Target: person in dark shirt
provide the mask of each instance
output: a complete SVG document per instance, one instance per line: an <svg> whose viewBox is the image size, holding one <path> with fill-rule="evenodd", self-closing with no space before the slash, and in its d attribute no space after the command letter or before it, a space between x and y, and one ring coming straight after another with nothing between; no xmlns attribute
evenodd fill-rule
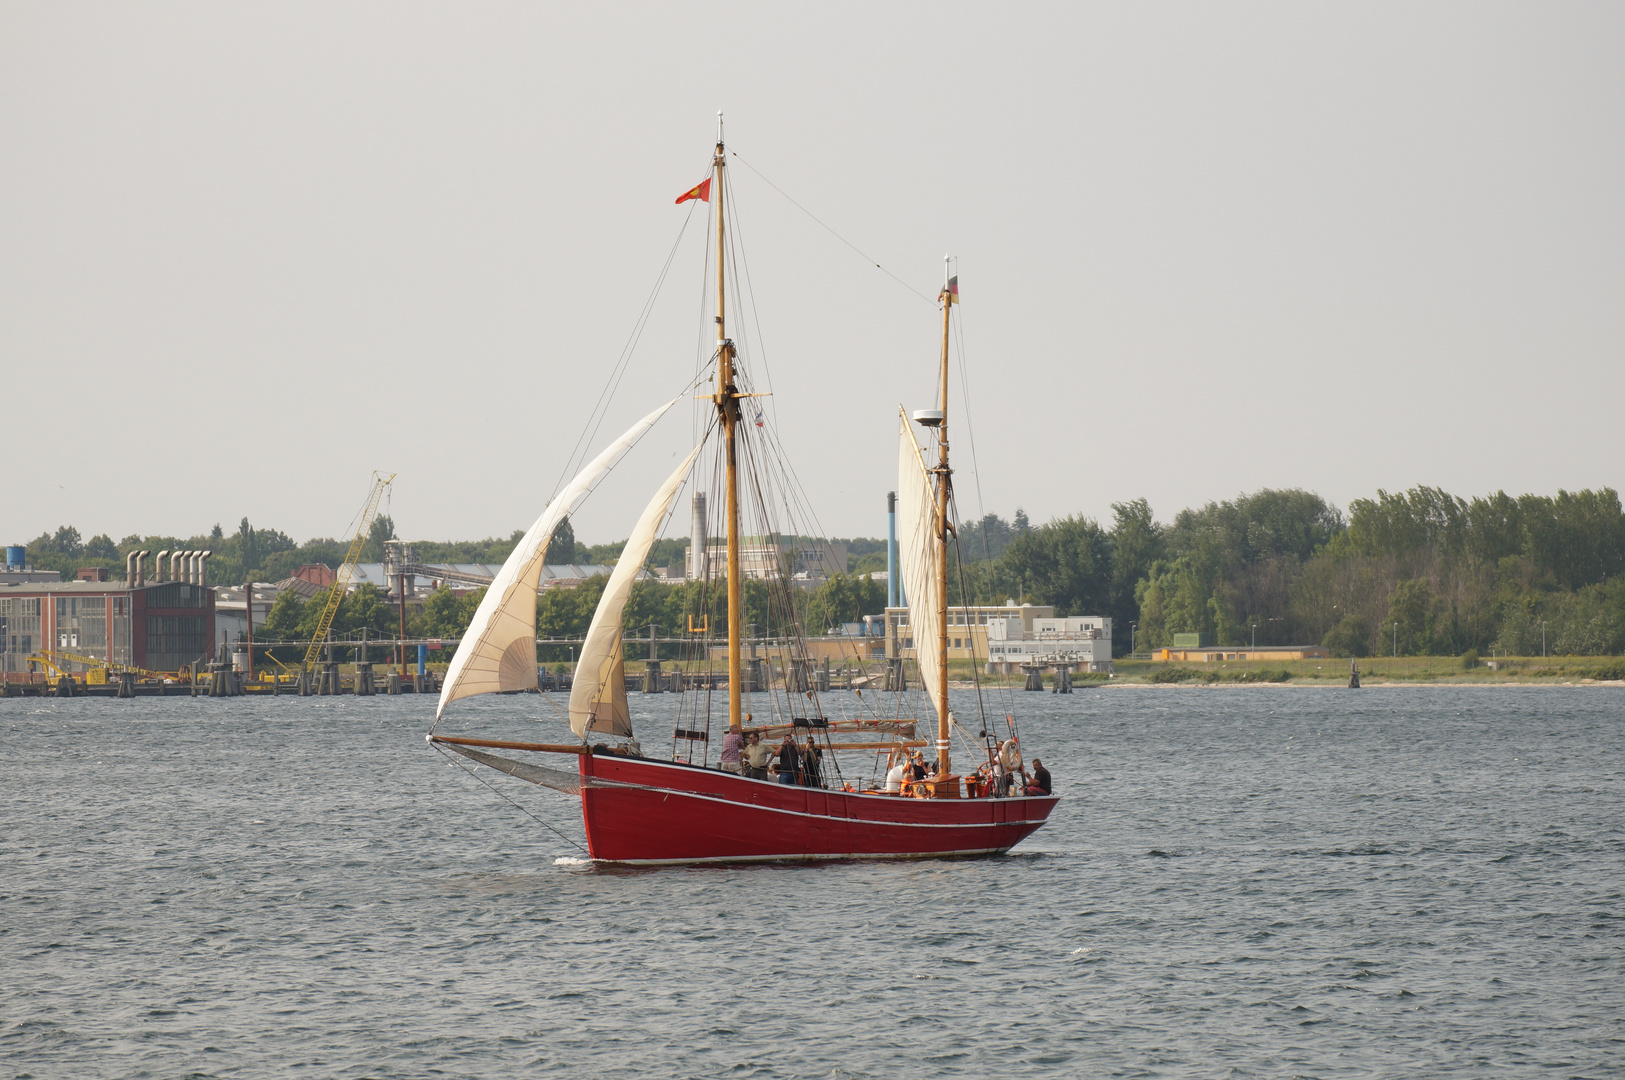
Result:
<svg viewBox="0 0 1625 1080"><path fill-rule="evenodd" d="M800 755L791 735L786 733L779 749L777 771L778 783L785 785L795 785L799 782L800 764Z"/></svg>
<svg viewBox="0 0 1625 1080"><path fill-rule="evenodd" d="M1052 795L1052 782L1050 773L1042 764L1040 759L1035 757L1032 762L1032 779L1027 789L1027 795Z"/></svg>
<svg viewBox="0 0 1625 1080"><path fill-rule="evenodd" d="M802 771L801 782L804 786L817 787L822 787L821 768L821 750L815 745L813 737L809 735L804 749L801 756L801 765Z"/></svg>

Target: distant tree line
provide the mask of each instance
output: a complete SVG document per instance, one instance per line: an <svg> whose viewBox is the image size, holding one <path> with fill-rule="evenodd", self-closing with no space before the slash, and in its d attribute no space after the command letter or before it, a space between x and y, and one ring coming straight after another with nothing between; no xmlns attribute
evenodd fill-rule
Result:
<svg viewBox="0 0 1625 1080"><path fill-rule="evenodd" d="M1160 523L1144 498L1114 504L1109 524L1074 514L1035 527L1019 509L1010 522L992 513L958 525L949 562L951 603L1001 604L1013 600L1053 605L1059 615L1094 614L1113 618L1118 653L1170 644L1175 633L1202 632L1220 644L1325 644L1338 656L1540 653L1587 655L1625 653L1625 513L1614 489L1462 499L1432 487L1351 502L1346 514L1309 491L1267 489L1183 511ZM80 566L108 566L119 576L129 550L211 549L210 582L277 581L304 563L340 564L350 545L327 537L298 544L279 530L252 527L246 517L231 535L220 529L189 537L82 537L71 525L40 535L27 547L33 565L70 574ZM760 582L746 583L746 618L761 632L794 624L818 634L883 611L887 589L868 575L885 567L885 540L847 538L848 572L809 590L774 590ZM654 623L675 635L695 619L726 618L714 587L649 581L637 584L622 623L631 631ZM605 579L595 577L579 588L549 591L538 598L538 629L542 637L581 637L590 621ZM471 617L481 594L442 589L412 615L412 635L456 638ZM505 540L415 543L422 561L501 564L524 534L518 530ZM388 634L399 618L376 591L364 586L344 601L335 624L340 635L367 627ZM548 545L548 562L613 565L625 543L580 544L566 520ZM309 637L322 605L284 593L264 630L268 636ZM372 524L361 558L378 562L395 525L384 515ZM688 541L678 538L657 541L649 566L682 566Z"/></svg>

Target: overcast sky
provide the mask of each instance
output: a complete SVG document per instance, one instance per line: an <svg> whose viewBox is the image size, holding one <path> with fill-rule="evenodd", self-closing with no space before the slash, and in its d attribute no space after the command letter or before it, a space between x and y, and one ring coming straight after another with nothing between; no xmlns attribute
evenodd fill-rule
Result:
<svg viewBox="0 0 1625 1080"><path fill-rule="evenodd" d="M399 473L388 507L405 538L477 538L527 526L544 504L683 224L673 197L705 176L720 107L732 151L919 293L935 294L944 252L959 256L976 461L958 441L962 509L1013 514L1110 516L1110 503L1145 495L1159 515L1266 486L1305 486L1336 502L1424 483L1467 495L1625 485L1625 4L1586 4L514 4L5 4L0 7L0 437L6 464L0 542L17 543L64 523L83 532L188 534L247 517L300 538L343 532L376 469ZM896 406L927 406L939 333L935 309L820 228L747 168L732 168L768 371L772 413L822 525L833 535L881 535L895 460ZM683 388L701 332L703 218L691 224L597 441ZM577 517L580 539L622 538L692 427L682 406Z"/></svg>

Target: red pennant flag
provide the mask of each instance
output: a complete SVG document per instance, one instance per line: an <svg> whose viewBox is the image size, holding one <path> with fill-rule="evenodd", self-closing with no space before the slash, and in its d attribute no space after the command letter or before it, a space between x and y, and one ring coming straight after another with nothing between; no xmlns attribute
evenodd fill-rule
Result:
<svg viewBox="0 0 1625 1080"><path fill-rule="evenodd" d="M711 181L711 177L708 178L676 199L676 205L694 198L708 203Z"/></svg>

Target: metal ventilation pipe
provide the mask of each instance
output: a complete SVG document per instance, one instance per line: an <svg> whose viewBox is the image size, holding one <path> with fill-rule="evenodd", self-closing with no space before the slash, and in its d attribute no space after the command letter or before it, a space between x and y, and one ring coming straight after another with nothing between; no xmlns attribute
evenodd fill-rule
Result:
<svg viewBox="0 0 1625 1080"><path fill-rule="evenodd" d="M167 549L159 551L155 557L155 580L161 582L165 580L163 567L165 558L171 553Z"/></svg>
<svg viewBox="0 0 1625 1080"><path fill-rule="evenodd" d="M212 550L205 550L196 553L195 568L195 584L202 586L206 584L206 578L205 565L206 561L212 554Z"/></svg>
<svg viewBox="0 0 1625 1080"><path fill-rule="evenodd" d="M135 562L135 585L145 585L145 577L144 564L145 558L150 554L149 550L142 550L136 553Z"/></svg>
<svg viewBox="0 0 1625 1080"><path fill-rule="evenodd" d="M126 555L127 567L126 579L127 584L132 586L136 584L135 571L135 561L138 555L138 551L130 551Z"/></svg>
<svg viewBox="0 0 1625 1080"><path fill-rule="evenodd" d="M180 581L179 571L180 565L185 553L182 549L174 549L170 554L170 567L168 580L173 581Z"/></svg>
<svg viewBox="0 0 1625 1080"><path fill-rule="evenodd" d="M196 562L199 552L195 549L189 549L186 553L181 566L183 574L182 580L189 584L194 583Z"/></svg>

